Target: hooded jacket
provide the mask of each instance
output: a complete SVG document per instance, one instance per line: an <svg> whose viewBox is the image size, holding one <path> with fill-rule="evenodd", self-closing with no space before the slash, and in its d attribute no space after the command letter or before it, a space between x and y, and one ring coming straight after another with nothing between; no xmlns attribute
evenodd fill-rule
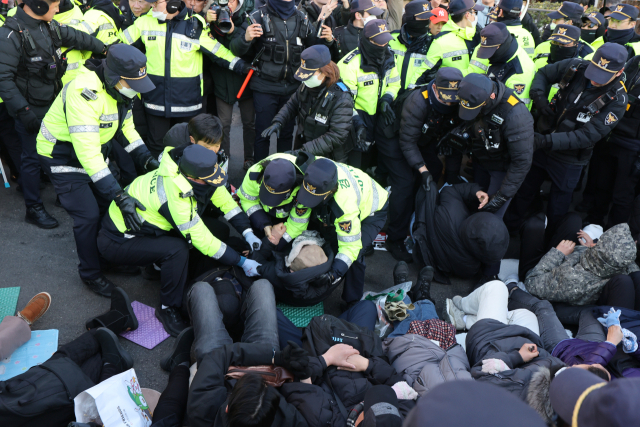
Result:
<svg viewBox="0 0 640 427"><path fill-rule="evenodd" d="M562 302L574 305L584 305L596 303L602 289L609 279L616 275L627 274L640 270L634 262L636 257L636 245L630 231L628 224L624 223L615 226L605 232L600 238L595 247L589 248L582 246L577 246L571 254L566 256L554 247L541 259L537 266L527 273L525 281L525 286L530 293L541 299L545 299L552 302Z"/></svg>
<svg viewBox="0 0 640 427"><path fill-rule="evenodd" d="M476 184L461 184L443 188L439 194L434 184L428 192L421 187L416 198L416 217L413 235L417 245L414 254L419 263L433 266L436 270L436 281L443 283L450 283L448 277L451 273L463 278L470 278L479 272L482 263L498 262L505 255L509 242L509 235L505 225L496 215L485 213L477 213L479 202L475 194L482 189Z"/></svg>

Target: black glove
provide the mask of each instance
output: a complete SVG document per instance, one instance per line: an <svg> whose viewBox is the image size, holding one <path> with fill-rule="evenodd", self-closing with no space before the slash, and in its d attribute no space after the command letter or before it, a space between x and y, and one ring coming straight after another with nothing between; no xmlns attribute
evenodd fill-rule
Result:
<svg viewBox="0 0 640 427"><path fill-rule="evenodd" d="M261 136L265 138L270 138L270 137L275 131L277 138L279 138L281 129L282 128L282 124L278 122L274 122L272 125L267 128L262 132Z"/></svg>
<svg viewBox="0 0 640 427"><path fill-rule="evenodd" d="M157 169L161 166L160 165L159 161L152 156L149 156L146 160L144 164L144 168L146 172L152 171Z"/></svg>
<svg viewBox="0 0 640 427"><path fill-rule="evenodd" d="M539 149L550 148L551 148L553 144L551 138L547 138L547 135L544 135L539 133L535 133L534 136L534 151Z"/></svg>
<svg viewBox="0 0 640 427"><path fill-rule="evenodd" d="M496 213L509 199L502 195L500 191L499 191L492 196L489 201L480 211L483 212Z"/></svg>
<svg viewBox="0 0 640 427"><path fill-rule="evenodd" d="M274 364L290 371L295 377L303 379L309 378L311 374L311 370L309 367L309 357L308 352L300 347L294 341L287 341L288 345L283 350L275 352L274 357Z"/></svg>
<svg viewBox="0 0 640 427"><path fill-rule="evenodd" d="M121 211L127 229L133 231L139 231L142 225L142 222L136 211L136 207L142 211L146 211L146 208L137 200L121 189L116 195L114 200Z"/></svg>
<svg viewBox="0 0 640 427"><path fill-rule="evenodd" d="M25 107L25 108L17 112L17 117L23 125L26 131L30 134L37 134L39 131L41 125L41 121L36 115L29 107Z"/></svg>
<svg viewBox="0 0 640 427"><path fill-rule="evenodd" d="M426 172L421 172L421 176L423 188L426 190L424 191L430 191L431 184L433 180L432 176L429 171L424 171Z"/></svg>
<svg viewBox="0 0 640 427"><path fill-rule="evenodd" d="M396 120L396 116L391 105L390 101L384 97L383 97L380 102L379 106L382 119L383 119L386 126L390 126Z"/></svg>
<svg viewBox="0 0 640 427"><path fill-rule="evenodd" d="M334 283L335 279L335 275L333 271L328 271L319 276L316 277L310 284L314 287L318 288L331 286Z"/></svg>
<svg viewBox="0 0 640 427"><path fill-rule="evenodd" d="M539 113L546 116L551 116L555 115L555 113L549 104L548 99L542 94L536 94L532 96L536 108Z"/></svg>
<svg viewBox="0 0 640 427"><path fill-rule="evenodd" d="M354 116L353 120L353 124L355 129L355 135L356 133L354 144L356 150L363 153L368 152L373 145L373 142L367 141L367 130L366 126L362 120L359 116Z"/></svg>

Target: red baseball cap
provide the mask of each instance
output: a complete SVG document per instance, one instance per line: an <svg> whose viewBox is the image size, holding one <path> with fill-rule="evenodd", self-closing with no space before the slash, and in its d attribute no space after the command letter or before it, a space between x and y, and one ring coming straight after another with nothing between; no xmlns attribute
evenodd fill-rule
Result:
<svg viewBox="0 0 640 427"><path fill-rule="evenodd" d="M449 18L448 16L448 12L443 8L438 7L431 10L431 13L434 15L429 18L430 19L432 23L445 22L447 22Z"/></svg>

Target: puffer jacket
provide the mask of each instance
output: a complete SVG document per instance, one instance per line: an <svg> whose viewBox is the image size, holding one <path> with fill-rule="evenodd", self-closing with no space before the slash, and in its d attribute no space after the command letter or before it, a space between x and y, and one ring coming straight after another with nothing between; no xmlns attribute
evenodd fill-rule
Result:
<svg viewBox="0 0 640 427"><path fill-rule="evenodd" d="M276 251L276 247L265 237L262 241L261 249L254 253L253 259L262 264L258 269L259 274L272 284L277 301L293 306L302 307L314 305L326 299L340 283L317 286L315 279L330 270L333 262L334 256L330 243L323 241L322 247L328 259L325 263L294 272L287 266L287 254ZM315 233L310 230L303 233ZM298 241L299 237L294 242Z"/></svg>
<svg viewBox="0 0 640 427"><path fill-rule="evenodd" d="M636 257L636 245L630 231L628 224L624 223L615 226L606 231L601 237L595 247L589 248L582 246L577 246L571 254L566 256L554 247L540 260L537 266L527 273L525 281L525 286L529 292L539 298L554 302L562 302L574 305L584 305L596 303L602 289L609 279L616 275L627 274L640 270L634 262Z"/></svg>
<svg viewBox="0 0 640 427"><path fill-rule="evenodd" d="M393 368L404 377L405 381L421 396L444 382L459 380L471 380L470 366L463 347L457 344L446 351L432 341L420 335L412 334L407 334L402 336L385 340L383 344L383 348Z"/></svg>
<svg viewBox="0 0 640 427"><path fill-rule="evenodd" d="M294 117L297 117L298 132L303 143L301 149L316 156L323 156L339 162L346 163L349 150L349 144L351 136L353 110L354 104L352 96L345 85L340 81L328 88L324 86L317 89L311 89L302 84L278 113L272 122L286 123ZM316 113L329 96L336 97L330 116L321 117ZM329 127L326 131L320 134L321 128ZM313 123L313 127L309 124Z"/></svg>
<svg viewBox="0 0 640 427"><path fill-rule="evenodd" d="M549 387L553 373L565 365L561 360L553 356L544 349L541 338L529 329L518 325L508 325L493 319L482 319L474 324L469 331L466 338L466 351L471 367L471 375L476 380L492 383L519 397L531 406L550 424L554 413L549 400ZM494 374L482 372L482 361L489 359L500 359L511 369ZM525 363L519 353L519 349L528 342L537 345L539 356L530 361Z"/></svg>

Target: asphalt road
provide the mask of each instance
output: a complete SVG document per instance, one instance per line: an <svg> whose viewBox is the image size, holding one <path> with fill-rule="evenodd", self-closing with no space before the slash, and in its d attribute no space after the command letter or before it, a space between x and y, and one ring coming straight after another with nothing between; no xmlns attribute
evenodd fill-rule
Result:
<svg viewBox="0 0 640 427"><path fill-rule="evenodd" d="M22 309L32 296L44 290L52 295L52 306L44 317L34 325L34 329L59 329L59 344L69 342L83 333L86 320L109 309L110 299L96 295L84 285L77 273L77 257L71 219L63 209L54 206L55 193L51 184L46 184L42 192L42 198L48 211L59 220L61 226L52 230L42 230L24 221L25 208L21 194L15 190L15 182L10 189L0 188L0 287L21 286L18 309ZM171 349L175 339L169 338L151 351L122 338L121 343L132 355L135 361L134 366L142 386L162 391L166 385L168 374L160 369L159 360ZM392 272L396 261L385 251L375 251L374 255L367 258L366 283L365 290L377 291L392 286ZM139 276L131 277L107 275L113 282L124 289L131 298L153 307L159 306L159 282L148 281ZM238 187L244 175L242 168L243 157L239 112L236 107L231 134L232 141L230 175L232 184ZM473 281L465 281L452 278L452 285L432 284L432 296L441 315L445 299L455 295L466 295L471 291ZM340 314L340 301L341 289L337 289L325 303L325 312L336 315ZM412 280L416 279L418 270L411 264ZM275 139L271 145L271 153L275 152Z"/></svg>

